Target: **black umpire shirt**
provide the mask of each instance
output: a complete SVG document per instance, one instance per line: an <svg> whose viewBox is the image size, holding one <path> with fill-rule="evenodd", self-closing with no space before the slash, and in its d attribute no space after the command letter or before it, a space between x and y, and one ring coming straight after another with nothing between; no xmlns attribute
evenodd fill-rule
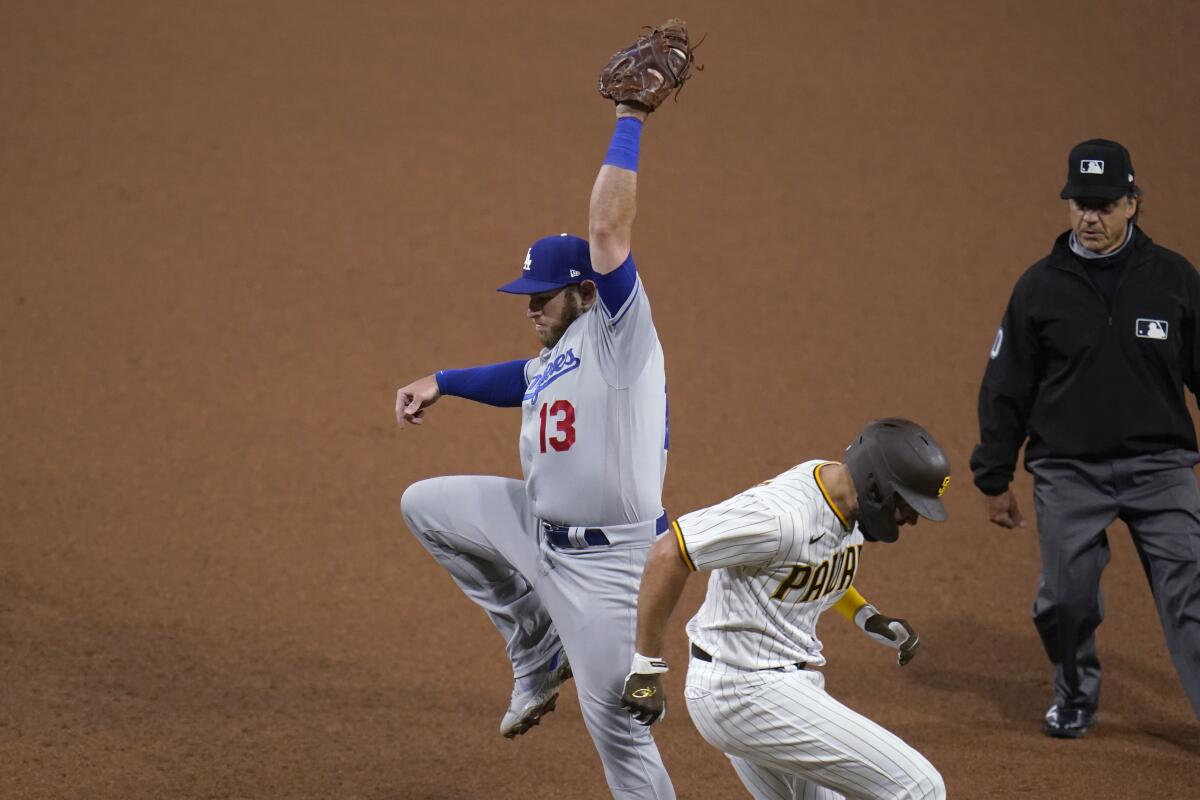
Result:
<svg viewBox="0 0 1200 800"><path fill-rule="evenodd" d="M1158 245L1134 225L1114 291L1103 292L1081 259L1069 250L1069 230L1056 240L1050 254L1025 272L1015 286L995 340L979 394L980 442L970 459L976 485L989 496L1004 492L1011 482L1019 450L1027 436L1026 462L1049 456L1093 461L1180 449L1196 450L1196 435L1186 404L1184 385L1196 394L1200 372L1200 276L1184 257Z"/></svg>

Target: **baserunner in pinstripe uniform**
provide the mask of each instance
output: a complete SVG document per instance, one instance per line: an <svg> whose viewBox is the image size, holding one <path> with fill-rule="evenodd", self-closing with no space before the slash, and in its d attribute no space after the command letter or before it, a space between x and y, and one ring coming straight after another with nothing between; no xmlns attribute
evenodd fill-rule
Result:
<svg viewBox="0 0 1200 800"><path fill-rule="evenodd" d="M900 526L916 524L918 516L941 522L947 515L940 499L949 482L949 464L942 449L924 428L907 420L893 418L871 422L846 451L844 463L811 460L717 505L684 515L672 524L674 536L662 538L653 546L643 575L638 606L637 649L623 694L623 704L641 724L652 724L665 714L661 674L668 670L664 660L644 653L662 653L663 629L692 571L711 570L705 602L686 627L692 648L685 693L691 717L705 740L726 753L750 794L764 800L833 800L837 798L919 799L946 797L943 778L927 759L895 735L837 701L824 690L822 645L815 635L818 617L834 606L874 639L896 649L901 666L914 656L920 639L908 622L879 614L853 587L864 540L895 542Z"/></svg>

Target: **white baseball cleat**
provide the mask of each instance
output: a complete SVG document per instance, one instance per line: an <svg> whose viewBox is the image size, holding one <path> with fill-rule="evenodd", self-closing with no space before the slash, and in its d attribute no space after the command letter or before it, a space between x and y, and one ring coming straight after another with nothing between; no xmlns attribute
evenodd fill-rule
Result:
<svg viewBox="0 0 1200 800"><path fill-rule="evenodd" d="M558 693L563 682L572 677L572 671L564 650L560 649L542 668L531 674L515 681L510 703L500 725L500 731L503 736L510 739L525 733L540 722L540 718L555 709Z"/></svg>

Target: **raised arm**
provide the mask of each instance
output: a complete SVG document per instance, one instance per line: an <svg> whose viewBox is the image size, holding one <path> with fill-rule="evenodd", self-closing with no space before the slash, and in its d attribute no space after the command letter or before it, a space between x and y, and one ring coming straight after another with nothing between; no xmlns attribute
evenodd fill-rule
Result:
<svg viewBox="0 0 1200 800"><path fill-rule="evenodd" d="M616 103L617 124L604 162L593 186L589 211L589 235L592 269L599 274L610 274L623 264L630 253L632 225L636 210L636 185L640 136L647 115L659 107L666 98L676 93L689 78L693 55L686 24L676 17L642 34L632 43L614 54L600 72L598 89L602 96Z"/></svg>
<svg viewBox="0 0 1200 800"><path fill-rule="evenodd" d="M641 130L648 114L623 103L616 105L617 122L610 146L593 186L589 206L589 239L591 263L594 271L600 274L609 274L625 261L631 250L632 227L636 212L637 167Z"/></svg>

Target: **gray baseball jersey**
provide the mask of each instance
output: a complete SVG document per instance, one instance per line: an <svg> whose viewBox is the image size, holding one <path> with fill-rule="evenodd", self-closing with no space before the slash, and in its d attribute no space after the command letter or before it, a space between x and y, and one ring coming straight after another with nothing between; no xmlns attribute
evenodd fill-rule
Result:
<svg viewBox="0 0 1200 800"><path fill-rule="evenodd" d="M623 682L634 647L637 591L645 560L657 532L666 459L667 431L664 362L646 296L631 258L615 272L596 278L600 302L570 325L558 344L526 364L527 383L520 446L525 481L485 476L446 476L418 482L407 489L400 504L407 524L433 557L452 575L464 593L485 610L504 641L516 676L532 675L563 647L573 670L581 712L599 754L613 795L620 800L673 800L675 794L648 727L632 726L620 703ZM555 545L543 523L601 528L604 544L585 538Z"/></svg>
<svg viewBox="0 0 1200 800"><path fill-rule="evenodd" d="M664 359L643 285L629 261L616 275L599 277L599 301L571 324L557 344L526 364L527 390L524 398L520 448L523 474L535 516L562 525L616 525L655 520L663 513L661 498L667 459L667 404Z"/></svg>
<svg viewBox="0 0 1200 800"><path fill-rule="evenodd" d="M815 630L820 613L836 603L855 578L863 538L856 526L849 530L820 483L818 468L827 462L809 461L715 506L686 514L676 521L681 550L694 568L712 570L705 602L687 625L689 638L717 659L747 670L767 669L802 662L818 666L826 663Z"/></svg>

